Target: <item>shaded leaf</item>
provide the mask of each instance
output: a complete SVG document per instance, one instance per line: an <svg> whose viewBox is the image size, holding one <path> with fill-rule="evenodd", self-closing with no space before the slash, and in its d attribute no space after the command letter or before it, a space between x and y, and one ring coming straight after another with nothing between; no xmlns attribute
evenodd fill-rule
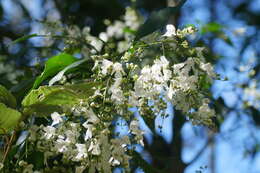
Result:
<svg viewBox="0 0 260 173"><path fill-rule="evenodd" d="M99 83L95 82L90 82L88 83L74 84L62 86L42 86L37 89L32 90L23 100L22 103L24 114L29 115L34 113L39 116L44 116L48 115L53 112L57 111L58 112L66 112L70 111L73 106L78 105L83 101L85 101L96 91L92 88L99 85Z"/></svg>
<svg viewBox="0 0 260 173"><path fill-rule="evenodd" d="M10 107L15 108L16 106L16 100L15 98L4 86L0 85L0 103L3 103Z"/></svg>
<svg viewBox="0 0 260 173"><path fill-rule="evenodd" d="M43 168L44 168L44 153L39 151L33 151L33 152L29 154L27 158L28 158L28 163L32 164L34 167L34 169L39 170Z"/></svg>
<svg viewBox="0 0 260 173"><path fill-rule="evenodd" d="M217 37L221 39L226 43L231 46L233 46L233 44L231 40L224 32L221 32L217 34Z"/></svg>
<svg viewBox="0 0 260 173"><path fill-rule="evenodd" d="M0 134L4 134L9 132L15 128L19 121L21 117L21 113L13 109L7 107L5 104L1 103L0 104Z"/></svg>
<svg viewBox="0 0 260 173"><path fill-rule="evenodd" d="M257 126L260 126L260 111L256 109L252 106L249 107L249 108L251 111L251 115L254 122Z"/></svg>
<svg viewBox="0 0 260 173"><path fill-rule="evenodd" d="M17 103L20 103L21 101L28 92L32 87L35 80L35 78L29 78L31 79L24 80L20 82L16 85L11 88L10 91L13 93L17 100Z"/></svg>
<svg viewBox="0 0 260 173"><path fill-rule="evenodd" d="M160 29L166 25L170 17L179 11L180 9L186 1L187 0L181 0L181 2L175 7L168 7L163 9L156 12L152 12L152 13L142 26L141 25L136 34L135 41L138 40L143 37L150 34L159 29Z"/></svg>
<svg viewBox="0 0 260 173"><path fill-rule="evenodd" d="M231 46L233 46L233 44L229 37L223 32L223 30L224 26L220 24L215 22L210 22L212 23L208 23L202 26L201 30L201 34L205 34L210 33L215 34L215 36L221 39L226 43Z"/></svg>
<svg viewBox="0 0 260 173"><path fill-rule="evenodd" d="M76 61L78 59L69 54L63 53L60 54L56 56L55 56L54 56L50 58L46 61L44 70L41 75L37 77L35 83L34 81L33 89L37 88L43 81L49 77L53 76L66 67Z"/></svg>

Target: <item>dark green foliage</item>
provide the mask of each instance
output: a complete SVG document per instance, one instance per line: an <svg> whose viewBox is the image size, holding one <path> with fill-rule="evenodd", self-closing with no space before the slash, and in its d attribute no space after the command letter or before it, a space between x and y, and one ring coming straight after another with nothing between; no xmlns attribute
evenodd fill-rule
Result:
<svg viewBox="0 0 260 173"><path fill-rule="evenodd" d="M148 35L159 29L160 29L166 25L170 17L179 11L182 6L187 0L183 0L175 7L168 7L156 12L152 12L152 13L142 26L139 28L136 34L135 41L136 41L147 35Z"/></svg>
<svg viewBox="0 0 260 173"><path fill-rule="evenodd" d="M16 100L15 98L4 86L0 85L0 103L3 103L8 106L14 108L16 107Z"/></svg>

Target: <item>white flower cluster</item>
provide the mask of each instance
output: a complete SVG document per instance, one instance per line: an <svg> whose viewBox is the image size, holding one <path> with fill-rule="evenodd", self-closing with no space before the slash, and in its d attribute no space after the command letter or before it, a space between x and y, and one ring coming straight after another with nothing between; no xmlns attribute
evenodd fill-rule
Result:
<svg viewBox="0 0 260 173"><path fill-rule="evenodd" d="M102 123L96 114L91 109L87 110L82 107L80 117L86 119L84 123L80 123L76 121L79 116L79 109L77 110L75 119L67 119L68 117L55 112L51 114L52 122L50 126L39 126L33 125L29 130L29 135L28 139L30 143L35 143L37 150L44 153L44 162L47 167L48 163L48 160L53 159L59 155L62 155L62 159L58 162L65 163L70 162L79 163L75 168L75 173L81 173L88 168L89 173L95 173L95 170L108 173L112 171L112 167L119 166L129 169L129 161L131 157L127 153L131 143L128 136L124 136L120 138L110 138L111 133L106 123ZM139 143L143 145L143 141L142 131L138 127L138 122L135 120L131 122L129 134L135 135L136 143ZM30 165L23 169L29 170L27 169L33 170L33 165Z"/></svg>
<svg viewBox="0 0 260 173"><path fill-rule="evenodd" d="M212 119L215 115L215 111L210 108L210 100L206 94L212 81L217 77L211 64L204 62L198 54L203 54L195 49L192 49L196 52L190 56L186 53L180 52L178 46L186 50L191 50L188 46L178 45L178 40L168 38L176 35L180 37L193 33L194 29L190 27L180 30L175 31L174 26L167 26L167 31L163 38L167 41L163 43L166 50L165 52L151 56L156 58L147 62L140 62L140 55L144 53L144 49L150 46L149 44L142 44L139 48L135 48L134 51L127 51L121 58L109 56L108 54L90 56L95 63L92 72L91 79L101 84L94 87L95 92L81 104L71 109L71 115L62 115L56 112L51 114L51 121L47 124L38 126L33 125L28 129L29 133L28 140L31 147L31 151L38 151L44 153L44 163L48 169L61 164L69 164L74 172L79 173L88 171L89 173L102 172L108 173L113 171L114 167L121 167L129 172L129 161L131 158L131 152L134 148L133 145L137 144L144 146L143 136L144 132L140 130L138 121L134 119L133 114L129 109L135 107L143 118L153 119L157 116L162 116L166 115L167 102L171 102L176 110L181 110L193 124L200 124L208 126L212 125ZM114 122L118 117L122 118L127 121L125 124L128 128L128 133L124 136L120 136L113 131ZM116 30L110 29L111 35L118 34ZM134 21L136 19L131 15L127 17ZM179 54L183 55L178 59ZM175 49L177 53L171 51Z"/></svg>
<svg viewBox="0 0 260 173"><path fill-rule="evenodd" d="M154 112L159 113L162 109L162 105L165 105L167 101L173 103L175 108L182 111L189 116L192 122L196 124L200 124L209 125L212 117L215 116L214 110L210 109L208 99L206 99L201 88L211 82L217 76L214 71L213 67L208 63L204 63L199 59L195 57L194 58L190 57L184 62L170 66L170 63L165 56L161 56L159 59L155 59L152 65L146 65L138 72L135 71L135 75L131 76L135 82L131 91L122 89L128 84L123 83L122 81L127 78L121 64L118 62L114 63L106 59L100 60L97 62L95 68L99 67L101 72L101 76L113 76L111 84L108 89L111 101L116 105L128 104L131 107L136 107L141 110L144 106L148 107L147 100L153 103ZM131 67L135 67L138 65L128 65L131 72ZM163 101L162 97L167 100ZM127 92L129 94L123 94Z"/></svg>
<svg viewBox="0 0 260 173"><path fill-rule="evenodd" d="M108 26L106 30L106 32L102 32L99 34L99 38L105 42L112 38L119 39L123 38L126 40L120 41L119 41L117 45L118 47L118 51L121 52L125 51L128 47L129 49L131 39L133 38L133 34L130 32L132 32L136 31L139 26L141 22L140 21L137 13L136 10L133 9L127 6L125 14L122 18L124 20L118 20L114 21L111 25L111 22L107 20L104 22L109 25Z"/></svg>
<svg viewBox="0 0 260 173"><path fill-rule="evenodd" d="M164 95L167 100L168 101L172 102L176 109L180 110L187 114L193 113L192 120L196 120L195 122L200 124L208 124L207 118L209 120L211 117L215 116L214 110L210 109L208 105L209 102L205 102L204 94L200 92L201 88L200 83L200 76L207 76L205 83L210 83L211 81L216 75L213 70L213 67L208 64L201 62L196 58L188 58L184 63L174 64L171 68L167 59L163 56L159 59L155 60L153 65L151 67L145 66L141 71L141 73L135 83L135 89L133 95L138 98L143 97L153 100L155 104L158 97ZM192 111L192 109L198 109L197 112ZM206 118L201 119L201 115ZM138 103L134 105L135 107Z"/></svg>

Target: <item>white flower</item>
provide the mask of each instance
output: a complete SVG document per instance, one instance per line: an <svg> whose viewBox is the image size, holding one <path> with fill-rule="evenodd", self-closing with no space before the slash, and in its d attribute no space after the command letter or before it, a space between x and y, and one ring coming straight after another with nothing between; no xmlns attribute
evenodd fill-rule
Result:
<svg viewBox="0 0 260 173"><path fill-rule="evenodd" d="M42 129L46 132L44 134L44 138L46 138L48 140L52 138L54 135L55 137L56 128L55 128L51 126L47 126Z"/></svg>
<svg viewBox="0 0 260 173"><path fill-rule="evenodd" d="M210 63L206 63L205 65L205 63L201 63L200 66L200 68L206 72L207 72L207 73L210 77L215 78L216 77L216 73L214 72L214 68L213 67Z"/></svg>
<svg viewBox="0 0 260 173"><path fill-rule="evenodd" d="M111 99L117 103L118 104L119 104L125 101L125 96L124 98L123 92L120 85L121 85L122 77L117 77L115 80L114 84L109 88L109 93L111 93Z"/></svg>
<svg viewBox="0 0 260 173"><path fill-rule="evenodd" d="M120 161L119 161L116 159L112 157L109 159L109 163L113 166L117 166L120 165Z"/></svg>
<svg viewBox="0 0 260 173"><path fill-rule="evenodd" d="M88 110L87 109L86 113L88 117L88 121L87 119L86 123L91 123L96 124L100 122L99 118L96 116L92 109Z"/></svg>
<svg viewBox="0 0 260 173"><path fill-rule="evenodd" d="M136 93L132 91L130 91L130 95L128 99L128 104L129 104L134 107L134 106L138 106L139 105L138 98L136 95Z"/></svg>
<svg viewBox="0 0 260 173"><path fill-rule="evenodd" d="M123 74L126 73L124 71L121 63L120 63L117 62L113 64L113 73L116 72L118 73L119 72Z"/></svg>
<svg viewBox="0 0 260 173"><path fill-rule="evenodd" d="M64 120L62 119L60 114L56 112L55 112L51 114L51 117L53 121L51 125L52 126L56 125L57 124L58 124Z"/></svg>
<svg viewBox="0 0 260 173"><path fill-rule="evenodd" d="M66 142L71 143L76 143L77 138L79 134L78 133L77 131L67 130L65 132L66 138Z"/></svg>
<svg viewBox="0 0 260 173"><path fill-rule="evenodd" d="M77 159L75 160L81 160L87 157L88 156L87 153L86 145L84 144L76 144L78 154L77 152L77 154L75 158Z"/></svg>
<svg viewBox="0 0 260 173"><path fill-rule="evenodd" d="M95 155L100 155L101 151L100 149L100 145L96 139L93 139L90 144L88 151L90 152L90 150L92 154Z"/></svg>
<svg viewBox="0 0 260 173"><path fill-rule="evenodd" d="M208 99L204 99L203 102L203 104L199 107L198 114L201 118L208 118L213 117L215 116L215 112L214 110L209 108L208 103L209 102Z"/></svg>
<svg viewBox="0 0 260 173"><path fill-rule="evenodd" d="M67 145L69 145L68 141L63 140L65 139L60 138L58 139L57 140L55 144L55 148L58 152L62 153L67 151L68 149Z"/></svg>
<svg viewBox="0 0 260 173"><path fill-rule="evenodd" d="M171 37L176 35L176 30L174 25L170 24L166 25L166 33L162 36L167 37Z"/></svg>
<svg viewBox="0 0 260 173"><path fill-rule="evenodd" d="M134 136L135 134L135 140L140 144L143 146L144 146L143 137L144 132L143 131L139 129L139 122L136 120L132 120L130 124L130 131Z"/></svg>
<svg viewBox="0 0 260 173"><path fill-rule="evenodd" d="M113 64L114 63L106 59L103 59L101 69L102 71L101 72L103 75L107 75L109 68L111 68Z"/></svg>
<svg viewBox="0 0 260 173"><path fill-rule="evenodd" d="M107 27L107 31L106 31L109 38L113 37L117 38L117 39L122 37L124 33L123 30L124 27L125 29L125 24L123 22L119 21L114 21L116 22L112 25L110 25Z"/></svg>
<svg viewBox="0 0 260 173"><path fill-rule="evenodd" d="M89 139L91 139L93 134L92 133L93 125L91 124L87 124L87 122L83 123L83 126L87 129L84 140L87 141Z"/></svg>
<svg viewBox="0 0 260 173"><path fill-rule="evenodd" d="M108 36L105 32L101 32L99 35L99 37L102 41L107 42L108 40Z"/></svg>

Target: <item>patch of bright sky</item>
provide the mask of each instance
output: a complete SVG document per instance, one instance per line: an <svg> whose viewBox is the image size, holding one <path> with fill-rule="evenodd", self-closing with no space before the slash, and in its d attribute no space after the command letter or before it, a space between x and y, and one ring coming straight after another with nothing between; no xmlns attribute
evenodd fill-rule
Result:
<svg viewBox="0 0 260 173"><path fill-rule="evenodd" d="M160 115L156 117L155 124L157 134L161 135L166 141L166 142L170 143L172 140L172 127L173 111L173 106L172 104L168 102L167 105L167 107L166 114L170 115L168 117L164 117L160 116ZM159 127L159 126L163 127L162 129L160 128Z"/></svg>
<svg viewBox="0 0 260 173"><path fill-rule="evenodd" d="M255 12L255 13L259 13L260 11L260 0L252 0L249 6L249 9Z"/></svg>
<svg viewBox="0 0 260 173"><path fill-rule="evenodd" d="M202 134L196 134L196 128L198 128L199 127L195 127L189 123L185 123L185 124L183 127L181 132L183 135L184 148L182 153L182 157L185 163L189 163L195 156L198 153L201 148L206 142L207 137ZM195 141L197 142L194 142Z"/></svg>
<svg viewBox="0 0 260 173"><path fill-rule="evenodd" d="M30 14L33 19L38 19L38 20L42 19L45 10L42 8L41 4L43 3L42 0L21 0L22 4L27 8Z"/></svg>
<svg viewBox="0 0 260 173"><path fill-rule="evenodd" d="M13 21L18 18L20 18L24 15L23 14L21 9L22 8L16 5L15 4L12 0L4 0L0 1L0 2L4 10L4 15L7 20L11 20Z"/></svg>

